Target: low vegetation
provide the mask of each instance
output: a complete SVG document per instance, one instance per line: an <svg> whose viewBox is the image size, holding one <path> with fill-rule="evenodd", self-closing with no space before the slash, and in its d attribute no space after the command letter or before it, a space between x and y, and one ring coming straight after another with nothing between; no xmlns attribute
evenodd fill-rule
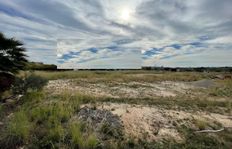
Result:
<svg viewBox="0 0 232 149"><path fill-rule="evenodd" d="M89 119L85 120L78 117L83 106L91 104L93 112L97 110L97 105L105 103L127 103L131 105L138 105L142 106L147 105L156 107L162 109L185 111L192 113L200 111L219 114L230 115L232 110L231 93L231 80L216 80L224 87L213 87L198 91L204 96L200 97L185 95L178 95L174 97L131 98L96 97L90 94L88 95L70 90L62 90L58 93L48 90L45 86L48 80L63 79L74 79L80 84L83 78L96 83L101 82L129 82L133 81L142 82L171 81L182 81L189 82L204 79L208 79L217 74L211 73L179 72L168 73L164 72L133 71L113 72L106 72L98 71L92 72L88 71L74 72L76 71L52 72L36 71L28 76L28 72L22 72L17 76L21 78L18 83L17 80L8 94L22 95L17 102L7 102L0 105L0 115L3 123L0 127L0 146L6 148L78 148L82 149L105 148L145 148L149 149L175 148L230 148L232 140L231 129L226 127L224 131L216 133L197 133L196 130L215 129L219 129L223 126L220 122L210 123L212 122L196 118L191 122L194 127L190 127L189 125L182 123L173 124L177 129L183 139L182 141L177 141L172 138L168 139L154 140L150 140L127 135L122 127L122 132L113 128L113 126L106 123L99 123L99 129L93 129L96 128L88 123ZM222 98L225 100L209 100L212 99ZM135 86L132 88L137 88L140 86ZM117 109L111 109L111 112Z"/></svg>
<svg viewBox="0 0 232 149"><path fill-rule="evenodd" d="M231 79L227 80L220 81L218 82L222 85L220 87L216 87L211 90L209 94L213 96L220 97L230 97L231 99L232 95L232 80Z"/></svg>
<svg viewBox="0 0 232 149"><path fill-rule="evenodd" d="M9 119L8 123L3 131L1 138L1 146L6 146L6 148L10 148L18 146L22 146L27 144L27 147L52 148L60 148L65 146L69 147L78 148L93 148L98 145L98 141L94 134L89 132L78 122L76 123L70 121L71 117L79 110L82 99L80 96L69 96L65 93L57 97L52 97L45 93L41 91L32 91L27 93L22 99L23 103Z"/></svg>
<svg viewBox="0 0 232 149"><path fill-rule="evenodd" d="M115 80L124 82L139 81L149 82L158 81L194 81L199 80L205 78L209 78L214 75L212 74L205 73L199 72L171 72L173 73L162 71L159 72L141 70L133 71L123 71L74 71L57 71L53 72L41 71L35 71L34 73L37 75L50 80L59 79L67 79L90 78L91 80L96 79L103 79L106 81L110 81ZM22 75L25 72L21 72Z"/></svg>

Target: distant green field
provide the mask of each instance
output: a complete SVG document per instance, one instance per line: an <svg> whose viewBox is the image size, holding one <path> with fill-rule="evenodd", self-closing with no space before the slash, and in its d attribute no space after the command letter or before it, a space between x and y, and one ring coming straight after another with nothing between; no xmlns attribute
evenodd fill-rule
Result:
<svg viewBox="0 0 232 149"><path fill-rule="evenodd" d="M98 78L102 78L110 80L118 79L122 79L124 81L134 81L132 80L139 81L149 81L147 82L154 81L166 81L164 80L171 81L194 81L199 80L205 78L211 78L217 74L221 74L219 73L213 72L209 73L197 72L175 72L159 71L155 71L135 70L126 70L124 71L34 71L35 74L41 76L50 80L59 79L65 79L86 78L92 78L90 79ZM20 75L26 74L25 73L25 72L21 72Z"/></svg>

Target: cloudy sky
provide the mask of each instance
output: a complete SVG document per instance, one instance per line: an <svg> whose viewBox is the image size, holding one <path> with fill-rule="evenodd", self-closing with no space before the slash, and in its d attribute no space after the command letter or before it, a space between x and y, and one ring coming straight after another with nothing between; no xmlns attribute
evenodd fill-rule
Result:
<svg viewBox="0 0 232 149"><path fill-rule="evenodd" d="M116 41L111 41L107 39L59 39L57 43L57 58L58 62L57 66L61 69L140 69L141 67L142 60L141 49L134 47L132 48L123 46L122 42L125 42L125 39ZM94 42L94 48L92 46Z"/></svg>
<svg viewBox="0 0 232 149"><path fill-rule="evenodd" d="M129 62L132 61L133 54L137 55L137 50L141 51L142 63L143 66L169 66L173 67L178 66L232 66L232 0L64 0L0 0L0 31L4 33L7 37L15 37L21 40L25 43L30 60L37 61L41 61L45 63L57 63L57 56L59 64L64 60L71 62L75 61L90 64L95 64L99 62L97 58L104 59L109 62L110 60L106 58L107 55L113 57L122 54L117 58L119 60L128 55ZM57 41L61 40L66 41L79 41L75 44L75 49L67 49L57 54ZM86 58L77 57L82 54ZM88 56L92 54L97 56Z"/></svg>

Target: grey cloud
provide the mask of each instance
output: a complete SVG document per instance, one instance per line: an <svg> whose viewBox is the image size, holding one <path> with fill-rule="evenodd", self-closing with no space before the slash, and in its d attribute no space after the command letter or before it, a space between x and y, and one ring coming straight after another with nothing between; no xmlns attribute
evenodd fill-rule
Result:
<svg viewBox="0 0 232 149"><path fill-rule="evenodd" d="M228 20L228 19L231 20L232 18L232 1L230 0L203 0L202 3L199 8L200 8L201 14L202 15L212 18L214 21L223 20L221 19Z"/></svg>
<svg viewBox="0 0 232 149"><path fill-rule="evenodd" d="M79 20L76 17L75 19L75 15L71 8L59 2L44 0L35 1L21 0L22 1L17 1L18 5L19 5L24 9L25 9L30 12L34 13L34 15L39 16L43 18L45 18L51 21L53 21L61 25L69 27L78 28L86 30L90 30L90 28L89 28Z"/></svg>
<svg viewBox="0 0 232 149"><path fill-rule="evenodd" d="M182 1L176 0L171 1L169 0L161 0L159 1L155 0L145 2L137 8L137 12L139 16L147 18L155 25L159 26L161 29L165 27L170 28L176 35L176 36L184 34L182 33L191 34L189 33L198 35L206 33L207 34L211 32L210 28L217 30L218 29L218 33L220 33L220 29L225 28L228 32L227 27L231 28L231 25L226 25L229 18L231 21L232 15L232 1L228 0L224 0L220 1L216 0L198 0L194 1L196 5L191 5L191 0ZM219 24L215 25L216 22L219 22ZM190 18L190 20L187 19Z"/></svg>

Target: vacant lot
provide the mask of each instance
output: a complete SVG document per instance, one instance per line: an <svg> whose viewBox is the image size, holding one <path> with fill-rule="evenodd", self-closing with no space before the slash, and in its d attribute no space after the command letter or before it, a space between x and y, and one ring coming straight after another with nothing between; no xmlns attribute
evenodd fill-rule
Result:
<svg viewBox="0 0 232 149"><path fill-rule="evenodd" d="M11 101L7 102L0 107L1 116L0 129L1 127L0 143L10 148L14 147L35 148L230 148L232 144L232 80L227 76L232 74L218 73L175 72L138 71L117 71L113 72L101 71L82 71L48 72L38 71L33 73L49 80L48 84L40 91L30 91L20 98L17 102ZM222 78L225 74L228 78ZM21 76L26 74L22 71Z"/></svg>

